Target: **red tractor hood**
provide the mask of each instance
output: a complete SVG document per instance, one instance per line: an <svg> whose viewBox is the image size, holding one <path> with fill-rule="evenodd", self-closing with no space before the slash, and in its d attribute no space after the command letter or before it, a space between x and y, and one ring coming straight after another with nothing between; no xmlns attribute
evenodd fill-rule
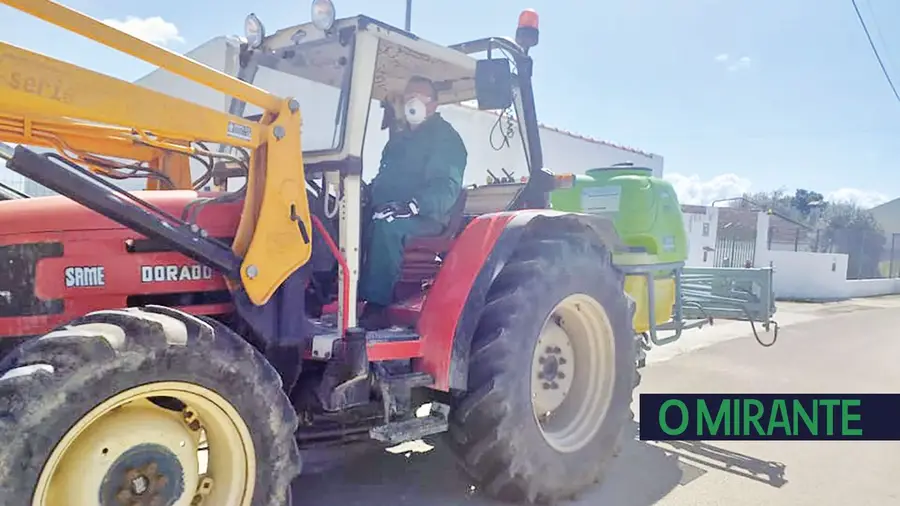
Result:
<svg viewBox="0 0 900 506"><path fill-rule="evenodd" d="M0 236L42 233L111 230L120 230L126 227L95 212L70 199L60 196L52 196L6 201L0 201ZM203 207L198 220L200 226L216 234L232 232L236 229L239 220L242 202L223 204L214 204ZM141 191L132 194L179 218L187 204L201 197L211 197L217 195L213 193L200 193L192 191Z"/></svg>

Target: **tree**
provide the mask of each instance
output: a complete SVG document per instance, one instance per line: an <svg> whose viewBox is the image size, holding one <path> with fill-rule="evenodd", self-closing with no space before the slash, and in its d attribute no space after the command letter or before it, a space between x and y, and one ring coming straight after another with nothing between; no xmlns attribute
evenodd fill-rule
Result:
<svg viewBox="0 0 900 506"><path fill-rule="evenodd" d="M811 221L815 221L817 216L814 211L822 208L826 205L824 197L821 193L805 189L796 189L793 195L789 194L785 188L766 192L759 192L744 195L743 207L751 207L748 202L761 209L769 210L788 218L805 224L812 225Z"/></svg>
<svg viewBox="0 0 900 506"><path fill-rule="evenodd" d="M794 195L790 200L790 206L800 212L802 216L809 217L813 210L818 207L825 204L824 196L820 193L804 189L797 189Z"/></svg>
<svg viewBox="0 0 900 506"><path fill-rule="evenodd" d="M854 204L844 203L831 203L825 212L823 218L825 225L822 231L819 251L849 254L847 279L868 279L881 277L879 267L886 241L883 230L870 212Z"/></svg>

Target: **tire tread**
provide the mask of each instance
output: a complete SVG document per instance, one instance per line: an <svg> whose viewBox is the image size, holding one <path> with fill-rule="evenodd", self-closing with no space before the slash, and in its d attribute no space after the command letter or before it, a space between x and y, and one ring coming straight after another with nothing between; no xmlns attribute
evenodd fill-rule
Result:
<svg viewBox="0 0 900 506"><path fill-rule="evenodd" d="M473 339L469 365L469 392L461 398L451 413L450 445L464 471L479 483L491 495L505 501L543 503L569 498L591 483L565 483L549 485L541 477L545 463L535 463L529 456L528 442L519 441L515 427L520 421L511 419L510 399L513 382L521 379L522 364L511 363L517 349L522 346L524 336L517 336L511 331L517 318L534 305L532 298L544 292L548 283L564 283L578 274L575 269L565 267L580 258L582 267L586 256L609 278L609 285L620 289L622 307L606 307L607 312L633 315L632 309L624 306L624 275L612 266L611 257L605 248L580 233L558 233L550 236L535 235L524 240L498 275L488 292L482 314ZM610 406L609 416L618 417L623 428L608 459L602 459L591 482L600 481L610 460L620 449L631 412L629 404ZM634 382L632 372L624 372L622 381ZM616 346L620 346L623 340L617 331Z"/></svg>
<svg viewBox="0 0 900 506"><path fill-rule="evenodd" d="M31 339L0 360L0 496L17 504L30 504L34 485L45 460L55 445L55 438L61 437L75 421L110 394L109 382L121 382L123 388L137 386L122 379L123 375L139 383L157 380L151 372L179 361L172 373L182 381L208 382L220 374L241 379L245 384L218 391L241 412L254 438L259 463L267 467L258 470L253 505L281 506L289 500L291 482L300 471L299 454L294 436L298 421L293 408L281 389L281 378L271 365L247 342L224 325L169 308L150 306L142 308L97 311L83 316L41 337ZM46 364L53 368L53 373L38 369L26 375L6 377L9 372L37 364ZM180 366L186 363L195 369L187 372Z"/></svg>

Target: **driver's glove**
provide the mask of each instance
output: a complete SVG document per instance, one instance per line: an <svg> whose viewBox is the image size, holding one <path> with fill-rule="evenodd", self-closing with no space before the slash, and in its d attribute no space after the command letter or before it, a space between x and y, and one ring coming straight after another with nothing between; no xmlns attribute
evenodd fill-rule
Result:
<svg viewBox="0 0 900 506"><path fill-rule="evenodd" d="M392 222L396 219L404 219L419 215L419 206L417 200L413 199L406 202L391 202L379 207L373 214L373 220L384 220L388 222Z"/></svg>

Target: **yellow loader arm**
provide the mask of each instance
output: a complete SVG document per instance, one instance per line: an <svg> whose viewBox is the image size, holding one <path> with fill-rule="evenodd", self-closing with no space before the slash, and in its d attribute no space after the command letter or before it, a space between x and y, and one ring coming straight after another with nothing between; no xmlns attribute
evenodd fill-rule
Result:
<svg viewBox="0 0 900 506"><path fill-rule="evenodd" d="M300 141L301 116L296 100L281 98L190 59L134 37L83 14L49 0L0 0L0 2L238 99L259 106L265 111L259 124L0 42L0 140L53 147L63 152L80 153L77 162L103 171L103 159L97 155L126 158L150 163L171 176L176 187L191 188L187 155L197 154L191 146L197 142L221 143L249 150L247 189L241 219L232 248L242 259L240 281L253 304L263 305L289 275L308 261L311 255L311 224Z"/></svg>

